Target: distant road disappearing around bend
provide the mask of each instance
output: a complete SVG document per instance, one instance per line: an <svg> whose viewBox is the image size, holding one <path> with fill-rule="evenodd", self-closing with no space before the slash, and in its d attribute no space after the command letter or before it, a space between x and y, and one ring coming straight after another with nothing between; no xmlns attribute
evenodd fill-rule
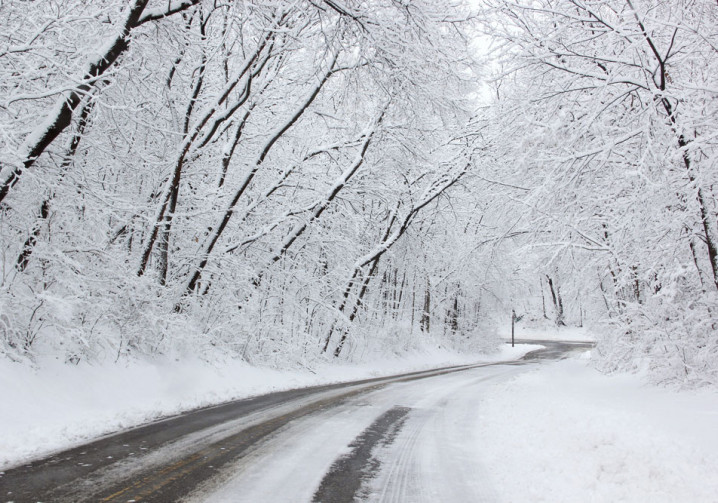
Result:
<svg viewBox="0 0 718 503"><path fill-rule="evenodd" d="M7 470L0 477L0 501L11 502L204 502L313 502L334 503L355 501L432 502L494 501L492 490L482 479L479 446L471 444L472 432L481 427L477 412L483 388L513 376L542 361L559 359L591 347L592 343L526 340L516 342L545 345L545 349L534 351L517 361L461 366L388 377L274 393L200 409L106 437L38 461Z"/></svg>

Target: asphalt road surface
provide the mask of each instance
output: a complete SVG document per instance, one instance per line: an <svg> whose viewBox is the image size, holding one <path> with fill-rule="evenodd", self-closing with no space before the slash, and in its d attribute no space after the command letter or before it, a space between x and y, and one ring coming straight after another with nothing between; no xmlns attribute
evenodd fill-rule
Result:
<svg viewBox="0 0 718 503"><path fill-rule="evenodd" d="M590 347L590 343L523 340L517 343L541 344L546 348L532 352L519 361L462 366L361 381L280 392L200 409L104 437L90 443L5 471L0 477L0 502L152 502L197 501L255 502L309 501L326 503L355 501L491 501L490 488L481 486L480 467L466 461L469 451L465 441L475 423L475 405L482 387L525 370L525 366L561 358Z"/></svg>

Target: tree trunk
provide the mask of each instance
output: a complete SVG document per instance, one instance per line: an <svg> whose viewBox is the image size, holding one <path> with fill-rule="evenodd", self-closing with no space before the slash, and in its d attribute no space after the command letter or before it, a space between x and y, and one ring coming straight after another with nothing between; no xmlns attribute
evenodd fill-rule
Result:
<svg viewBox="0 0 718 503"><path fill-rule="evenodd" d="M363 299L368 289L368 285L371 279L375 274L376 269L379 262L379 257L373 262L368 275L363 279L362 287L357 298L357 300L348 319L350 326L355 319L362 304ZM334 352L334 357L339 357L346 341L349 332L347 327L345 328L338 344Z"/></svg>
<svg viewBox="0 0 718 503"><path fill-rule="evenodd" d="M458 321L459 317L459 296L458 291L454 296L452 307L449 310L449 327L453 333L457 333L459 329L459 325Z"/></svg>
<svg viewBox="0 0 718 503"><path fill-rule="evenodd" d="M184 163L184 155L177 160L178 165L170 189L169 206L167 211L164 216L164 221L161 228L161 235L159 238L159 253L158 264L159 282L162 286L166 284L169 265L169 248L171 237L172 222L176 209L178 200L181 181L182 171ZM198 70L198 75L189 101L186 108L183 124L182 139L184 141L189 133L191 117L203 86L207 59L205 51L203 46L201 61ZM206 39L206 24L200 9L199 15L200 39L204 42Z"/></svg>
<svg viewBox="0 0 718 503"><path fill-rule="evenodd" d="M547 275L546 276L549 287L556 314L555 320L556 326L565 326L564 317L564 309L558 285L554 286L552 279Z"/></svg>
<svg viewBox="0 0 718 503"><path fill-rule="evenodd" d="M361 271L362 265L354 268L352 275L343 293L342 301L338 309L339 312L343 314L345 310L350 294ZM336 326L336 323L332 323L324 342L322 352L326 352L328 348ZM389 222L383 236L382 242L386 240L389 236L392 228L396 220L396 210L389 219ZM373 273L381 255L379 255L373 260L368 277L369 279ZM361 291L364 291L368 282L367 278L364 279ZM361 302L363 295L360 291L360 297L357 301L358 306ZM346 334L343 334L342 338L346 339Z"/></svg>
<svg viewBox="0 0 718 503"><path fill-rule="evenodd" d="M427 334L430 330L431 314L430 316L431 308L431 289L430 282L427 276L423 308L420 323L421 330Z"/></svg>

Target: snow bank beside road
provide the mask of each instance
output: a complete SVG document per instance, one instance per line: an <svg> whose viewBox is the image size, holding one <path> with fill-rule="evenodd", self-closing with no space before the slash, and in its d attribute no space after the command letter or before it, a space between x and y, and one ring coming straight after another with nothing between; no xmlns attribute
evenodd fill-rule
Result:
<svg viewBox="0 0 718 503"><path fill-rule="evenodd" d="M562 502L590 501L673 502L716 502L718 490L718 394L709 392L676 392L648 387L635 375L605 376L587 367L582 361L573 359L541 366L491 388L480 405L476 428L479 433L477 448L490 471L493 485L500 491L500 501L539 501Z"/></svg>
<svg viewBox="0 0 718 503"><path fill-rule="evenodd" d="M99 436L195 408L274 391L368 378L439 367L474 363L478 361L498 361L514 359L537 347L528 346L506 347L494 355L463 355L436 349L394 359L373 360L370 365L326 364L313 369L283 370L254 367L242 362L232 361L213 366L201 361L186 361L132 362L125 365L110 364L103 366L78 365L74 366L46 363L37 371L6 361L0 362L0 469L23 461L78 444Z"/></svg>

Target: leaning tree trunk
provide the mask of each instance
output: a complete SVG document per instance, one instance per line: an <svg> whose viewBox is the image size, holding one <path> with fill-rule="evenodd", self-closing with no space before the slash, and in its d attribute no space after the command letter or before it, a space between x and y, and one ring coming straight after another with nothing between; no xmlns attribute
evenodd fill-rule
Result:
<svg viewBox="0 0 718 503"><path fill-rule="evenodd" d="M131 31L146 22L160 19L184 10L198 3L201 0L186 0L144 13L149 0L133 0L127 10L125 18L119 25L115 36L97 51L97 56L90 61L83 76L77 79L78 84L60 96L49 113L28 136L23 148L21 165L10 169L8 174L3 174L3 179L0 183L0 204L4 201L10 191L20 180L24 171L33 166L37 159L71 123L74 111L80 104L84 96L91 92L95 82L111 68L122 54L128 49L131 38Z"/></svg>
<svg viewBox="0 0 718 503"><path fill-rule="evenodd" d="M336 54L328 70L314 88L308 97L295 112L269 139L265 144L251 171L245 177L227 207L219 223L216 227L207 245L201 255L198 263L195 267L184 291L185 296L195 291L202 274L217 243L227 227L234 213L237 204L261 167L270 151L275 144L299 119L309 108L333 73L336 60Z"/></svg>
<svg viewBox="0 0 718 503"><path fill-rule="evenodd" d="M703 235L702 238L705 243L713 277L713 284L718 291L718 239L712 224L712 219L716 216L710 214L704 190L692 162L689 150L690 141L680 130L675 109L666 94L667 83L671 81L668 72L667 60L670 54L670 48L665 56L660 53L657 46L639 16L631 0L626 0L640 29L642 35L656 60L657 66L654 71L654 81L657 87L656 100L664 109L676 138L678 147L681 154L684 167L688 178L695 190L695 195L698 206Z"/></svg>
<svg viewBox="0 0 718 503"><path fill-rule="evenodd" d="M564 309L562 299L560 295L560 291L558 285L554 286L554 282L550 276L546 275L547 280L550 290L551 296L554 306L556 314L555 321L557 326L565 326L564 315Z"/></svg>
<svg viewBox="0 0 718 503"><path fill-rule="evenodd" d="M241 106L245 103L249 96L251 84L251 70L264 49L273 39L275 33L269 32L259 44L252 55L247 59L230 81L226 85L213 104L207 108L192 128L191 132L185 134L177 156L174 163L174 169L161 198L161 203L148 238L144 247L137 275L142 277L147 269L153 249L157 241L161 230L171 223L172 213L171 206L176 205L176 196L179 186L185 161L192 148L195 144L204 145L209 141L221 123L225 121ZM244 77L244 88L238 99L223 113L218 113L221 106L225 104L231 94ZM193 104L191 102L187 112L191 113Z"/></svg>
<svg viewBox="0 0 718 503"><path fill-rule="evenodd" d="M30 235L25 242L16 261L16 267L21 273L27 268L31 256L34 251L39 235L44 223L48 220L50 212L50 204L56 193L52 189L49 194L42 202L37 221L34 225ZM72 138L60 168L60 172L59 177L61 181L64 177L65 173L72 163L84 134L94 103L91 96L83 107L79 119L76 132Z"/></svg>

